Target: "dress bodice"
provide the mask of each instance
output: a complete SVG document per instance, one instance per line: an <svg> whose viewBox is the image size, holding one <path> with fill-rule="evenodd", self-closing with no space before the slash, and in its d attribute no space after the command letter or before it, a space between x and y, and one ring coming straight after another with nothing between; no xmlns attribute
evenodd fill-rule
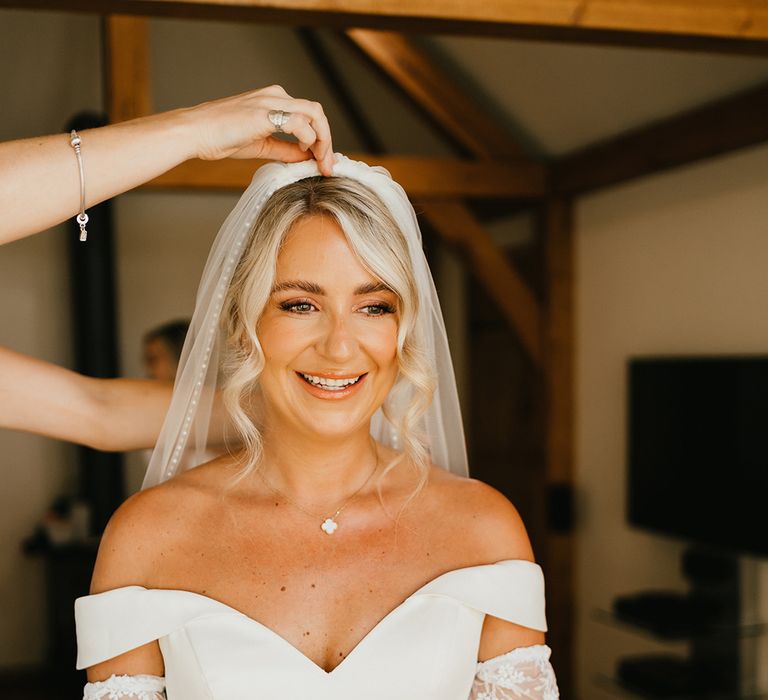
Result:
<svg viewBox="0 0 768 700"><path fill-rule="evenodd" d="M466 700L475 676L478 649L484 616L488 614L538 630L546 631L543 576L539 565L525 560L505 560L492 564L468 567L446 572L415 591L382 619L332 671L327 672L268 627L225 604L195 592L129 586L78 599L75 606L78 638L78 668L89 667L157 639L164 659L167 700L355 700L364 696L368 700Z"/></svg>

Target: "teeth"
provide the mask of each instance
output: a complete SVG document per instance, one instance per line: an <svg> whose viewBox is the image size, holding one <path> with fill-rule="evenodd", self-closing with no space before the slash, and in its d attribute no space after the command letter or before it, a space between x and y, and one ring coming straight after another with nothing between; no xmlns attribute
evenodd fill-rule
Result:
<svg viewBox="0 0 768 700"><path fill-rule="evenodd" d="M326 389L339 390L355 383L359 380L362 375L355 378L345 379L332 379L300 373L305 379L314 385L319 386Z"/></svg>

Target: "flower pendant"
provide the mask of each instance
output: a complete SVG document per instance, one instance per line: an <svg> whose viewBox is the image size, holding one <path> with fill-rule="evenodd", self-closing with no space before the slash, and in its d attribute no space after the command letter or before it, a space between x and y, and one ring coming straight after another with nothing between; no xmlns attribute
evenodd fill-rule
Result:
<svg viewBox="0 0 768 700"><path fill-rule="evenodd" d="M335 532L338 527L338 523L336 523L332 518L328 518L321 524L321 528L326 534L331 535Z"/></svg>

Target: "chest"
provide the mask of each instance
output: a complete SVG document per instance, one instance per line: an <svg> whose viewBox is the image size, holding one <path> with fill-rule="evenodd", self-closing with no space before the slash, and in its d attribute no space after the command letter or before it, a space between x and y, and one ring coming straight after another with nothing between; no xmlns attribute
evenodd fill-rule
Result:
<svg viewBox="0 0 768 700"><path fill-rule="evenodd" d="M208 526L204 537L199 534L180 540L164 554L154 586L197 592L226 604L267 628L287 642L319 668L330 671L337 667L383 619L398 608L412 593L444 571L474 563L445 545L427 529L397 526L385 519L378 521L356 521L353 516L346 519L334 534L328 536L316 523L303 520L262 517L248 522L240 522L238 527Z"/></svg>

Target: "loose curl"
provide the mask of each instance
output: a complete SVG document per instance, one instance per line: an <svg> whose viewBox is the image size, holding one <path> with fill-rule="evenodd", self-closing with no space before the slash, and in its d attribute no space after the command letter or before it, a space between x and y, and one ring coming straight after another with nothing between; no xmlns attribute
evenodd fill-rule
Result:
<svg viewBox="0 0 768 700"><path fill-rule="evenodd" d="M421 419L432 402L437 383L436 372L421 325L417 321L419 310L419 297L406 239L394 219L374 191L354 179L339 177L310 177L290 184L276 191L264 205L253 227L253 231L234 273L222 313L226 342L223 365L223 400L245 448L244 464L237 477L238 481L259 467L263 453L262 436L256 421L256 411L253 400L259 390L259 378L266 362L256 331L258 321L270 297L276 274L277 258L286 235L301 218L314 215L330 216L338 223L358 260L373 275L381 280L397 295L400 308L397 341L398 377L381 408L384 416L396 427L404 450L387 464L379 477L378 492L382 480L395 466L407 459L417 472L417 484L406 505L427 483L430 457ZM405 410L395 410L393 406L405 406Z"/></svg>

